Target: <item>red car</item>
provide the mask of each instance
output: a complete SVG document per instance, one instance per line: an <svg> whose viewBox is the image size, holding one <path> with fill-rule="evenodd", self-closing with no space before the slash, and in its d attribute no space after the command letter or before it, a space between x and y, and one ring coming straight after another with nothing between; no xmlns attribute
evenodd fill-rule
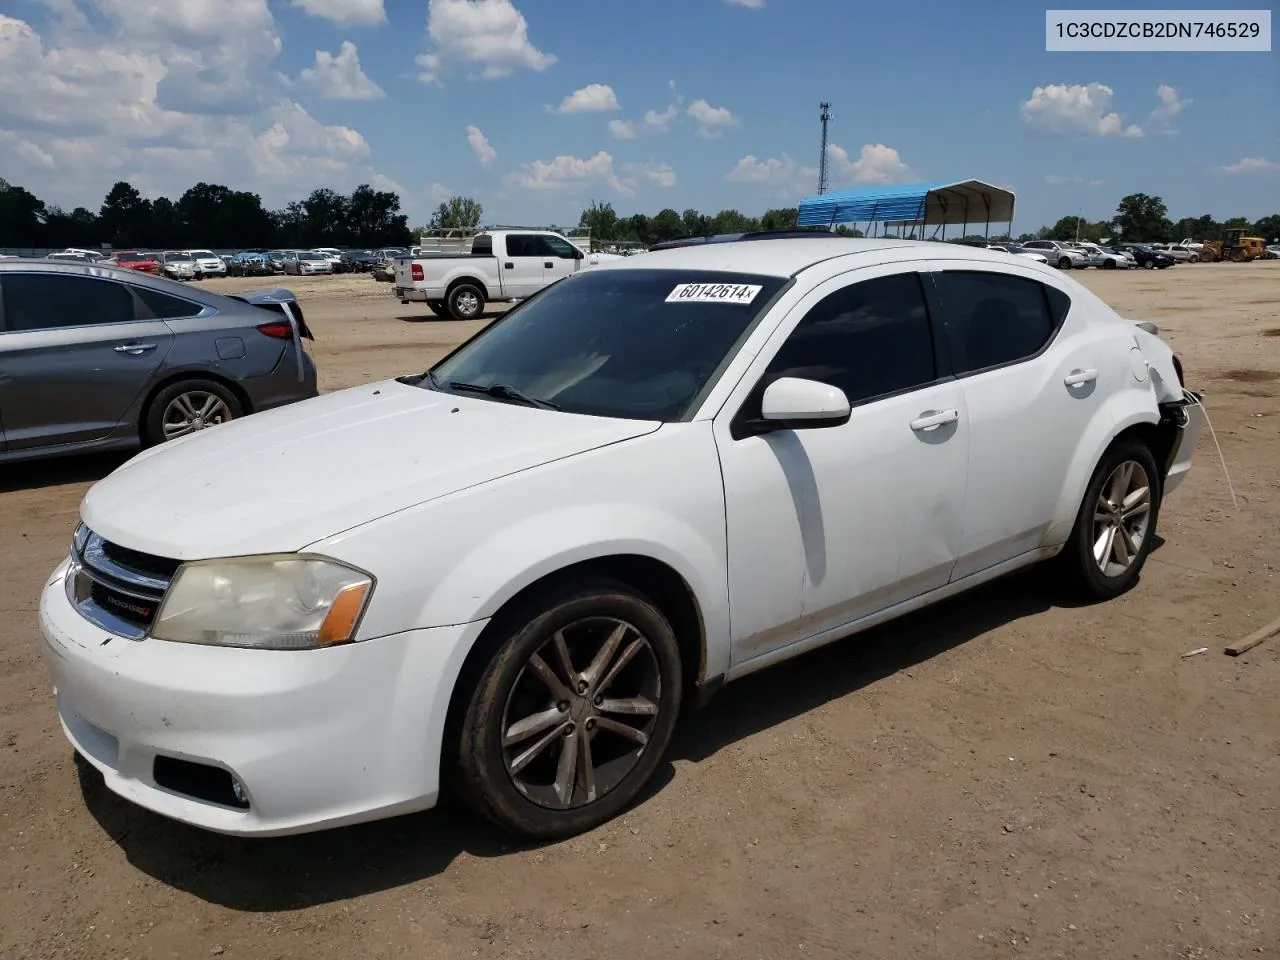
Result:
<svg viewBox="0 0 1280 960"><path fill-rule="evenodd" d="M115 254L115 261L119 266L158 276L160 270L156 254L136 251L122 251Z"/></svg>

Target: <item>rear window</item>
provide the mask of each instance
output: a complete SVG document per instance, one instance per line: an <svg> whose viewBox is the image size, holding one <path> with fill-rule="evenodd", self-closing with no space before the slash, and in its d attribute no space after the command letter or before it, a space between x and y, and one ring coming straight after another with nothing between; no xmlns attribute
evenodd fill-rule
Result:
<svg viewBox="0 0 1280 960"><path fill-rule="evenodd" d="M583 272L556 283L502 317L431 370L442 389L448 391L450 381L483 386L507 385L534 399L549 401L569 412L618 418L675 421L690 415L774 297L788 281L782 277L703 271L626 269Z"/></svg>

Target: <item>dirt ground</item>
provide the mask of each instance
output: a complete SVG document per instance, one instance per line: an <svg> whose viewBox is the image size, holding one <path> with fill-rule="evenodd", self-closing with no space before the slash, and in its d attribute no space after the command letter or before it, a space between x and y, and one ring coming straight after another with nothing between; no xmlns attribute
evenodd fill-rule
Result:
<svg viewBox="0 0 1280 960"><path fill-rule="evenodd" d="M546 847L520 847L454 808L320 835L250 842L201 833L127 805L77 766L59 730L40 652L35 613L42 580L66 552L79 500L90 483L120 461L98 458L3 469L0 494L0 958L184 958L593 957L1180 958L1280 957L1280 637L1237 659L1221 649L1280 613L1280 262L1077 275L1129 318L1155 320L1183 359L1190 384L1204 391L1240 503L1234 509L1210 437L1202 437L1195 471L1161 513L1161 544L1132 593L1103 606L1071 607L1043 574L1023 575L730 686L706 710L687 718L657 786L631 813L589 835ZM307 306L324 390L421 369L477 325L425 319L368 277L289 279ZM261 282L216 281L218 288L261 286Z"/></svg>

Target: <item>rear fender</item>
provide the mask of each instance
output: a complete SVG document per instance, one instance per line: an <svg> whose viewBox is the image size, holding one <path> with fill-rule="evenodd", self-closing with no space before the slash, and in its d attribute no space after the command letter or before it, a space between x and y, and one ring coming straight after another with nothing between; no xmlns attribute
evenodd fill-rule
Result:
<svg viewBox="0 0 1280 960"><path fill-rule="evenodd" d="M1156 401L1148 390L1131 389L1115 394L1098 411L1077 443L1068 473L1064 480L1053 521L1046 532L1041 546L1051 548L1061 546L1070 535L1087 487L1098 464L1113 441L1123 431L1142 424L1156 425L1161 417Z"/></svg>

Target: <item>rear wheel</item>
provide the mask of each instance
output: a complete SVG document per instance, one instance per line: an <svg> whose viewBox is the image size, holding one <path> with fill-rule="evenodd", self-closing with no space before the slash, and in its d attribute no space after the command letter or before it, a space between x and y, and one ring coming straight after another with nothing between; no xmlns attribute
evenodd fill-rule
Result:
<svg viewBox="0 0 1280 960"><path fill-rule="evenodd" d="M1162 494L1157 463L1148 446L1138 440L1123 440L1112 446L1097 467L1087 490L1071 535L1060 557L1083 594L1096 599L1110 599L1128 590L1137 579L1150 551L1155 534Z"/></svg>
<svg viewBox="0 0 1280 960"><path fill-rule="evenodd" d="M481 315L485 304L484 292L473 284L461 284L450 291L447 301L449 314L456 320L470 320L475 319Z"/></svg>
<svg viewBox="0 0 1280 960"><path fill-rule="evenodd" d="M144 444L150 446L230 421L243 415L243 409L237 397L222 384L210 380L196 379L176 382L164 388L154 397L147 410L141 432Z"/></svg>
<svg viewBox="0 0 1280 960"><path fill-rule="evenodd" d="M459 739L457 763L462 795L482 814L508 831L544 839L566 837L596 827L625 810L652 777L671 739L679 711L682 687L681 662L674 632L663 614L647 599L619 582L600 580L558 590L514 617L469 697Z"/></svg>

